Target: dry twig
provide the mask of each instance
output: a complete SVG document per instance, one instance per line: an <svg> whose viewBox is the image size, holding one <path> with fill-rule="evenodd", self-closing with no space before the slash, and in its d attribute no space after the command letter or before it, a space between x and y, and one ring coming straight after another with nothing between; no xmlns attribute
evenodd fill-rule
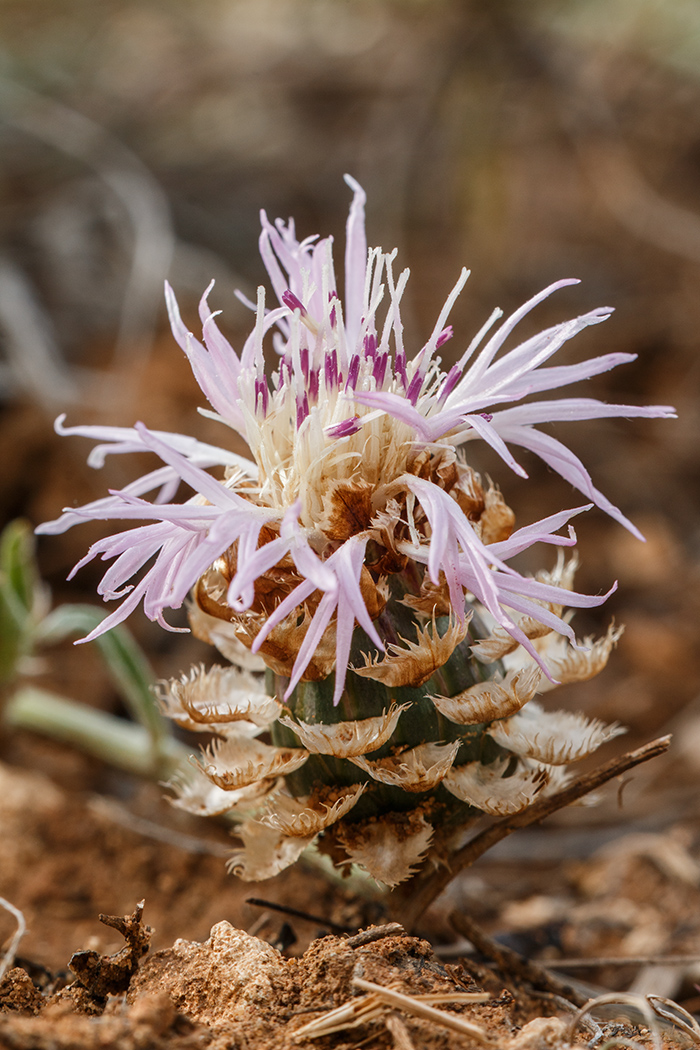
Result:
<svg viewBox="0 0 700 1050"><path fill-rule="evenodd" d="M590 793L617 776L636 766L664 753L670 745L671 736L663 736L637 749L617 757L600 767L575 779L562 790L554 794L540 797L526 809L516 814L496 821L475 836L450 857L449 866L422 873L409 883L408 890L400 888L391 895L395 910L408 930L412 929L422 914L455 876L459 872L472 864L489 849L516 830L538 822Z"/></svg>
<svg viewBox="0 0 700 1050"><path fill-rule="evenodd" d="M524 981L534 989L543 991L562 998L579 1007L584 1005L590 997L583 995L569 984L558 979L542 966L525 958L508 947L499 944L483 931L471 918L454 910L450 915L449 920L454 929L468 939L481 953L494 961L498 967L500 975L511 975L519 981Z"/></svg>

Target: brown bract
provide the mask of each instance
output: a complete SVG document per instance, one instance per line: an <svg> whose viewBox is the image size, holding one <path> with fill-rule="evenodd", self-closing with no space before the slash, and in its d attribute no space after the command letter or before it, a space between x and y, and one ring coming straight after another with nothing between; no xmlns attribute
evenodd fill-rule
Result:
<svg viewBox="0 0 700 1050"><path fill-rule="evenodd" d="M431 625L424 628L416 627L417 643L402 638L406 648L389 643L387 655L382 659L369 657L364 653L365 667L353 667L356 674L379 681L392 688L403 686L420 686L430 678L438 668L443 666L466 636L471 618L471 614L464 616L463 620L452 619L442 637L438 633L434 614Z"/></svg>
<svg viewBox="0 0 700 1050"><path fill-rule="evenodd" d="M318 529L334 543L341 544L351 537L367 529L373 516L372 500L374 487L369 481L359 480L341 480L331 481L323 497L323 516L317 524Z"/></svg>

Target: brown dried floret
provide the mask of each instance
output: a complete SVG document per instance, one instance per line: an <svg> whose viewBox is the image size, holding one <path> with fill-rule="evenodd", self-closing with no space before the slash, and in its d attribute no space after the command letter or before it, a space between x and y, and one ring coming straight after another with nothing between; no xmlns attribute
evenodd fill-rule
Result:
<svg viewBox="0 0 700 1050"><path fill-rule="evenodd" d="M213 783L202 771L200 767L193 765L188 768L178 770L165 785L174 792L174 797L168 797L168 801L174 806L198 816L218 816L233 810L244 811L249 806L256 807L262 798L274 788L276 782L274 778L265 779L233 791L224 789Z"/></svg>
<svg viewBox="0 0 700 1050"><path fill-rule="evenodd" d="M316 527L335 543L341 544L353 536L367 529L373 514L372 505L374 486L367 481L359 480L336 480L330 483L330 487L323 493L323 515Z"/></svg>
<svg viewBox="0 0 700 1050"><path fill-rule="evenodd" d="M606 667L610 654L624 631L624 627L611 624L605 636L595 640L591 636L587 636L582 643L585 648L575 649L568 645L563 656L553 659L547 659L547 666L554 679L561 684L568 684L574 682L586 681L600 673Z"/></svg>
<svg viewBox="0 0 700 1050"><path fill-rule="evenodd" d="M507 540L512 533L515 523L515 515L511 508L506 504L499 489L492 485L485 493L484 502L484 509L478 521L480 538L486 545Z"/></svg>

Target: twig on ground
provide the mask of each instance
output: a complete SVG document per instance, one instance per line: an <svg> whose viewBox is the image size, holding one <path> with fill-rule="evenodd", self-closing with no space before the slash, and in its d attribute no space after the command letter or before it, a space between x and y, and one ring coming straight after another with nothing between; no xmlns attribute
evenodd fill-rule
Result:
<svg viewBox="0 0 700 1050"><path fill-rule="evenodd" d="M583 1006L589 997L582 994L569 984L556 978L542 966L525 958L506 946L499 944L467 916L454 910L449 917L450 923L456 931L466 937L478 951L495 962L502 976L512 975L519 982L524 981L535 989L549 993L567 1000L577 1006Z"/></svg>
<svg viewBox="0 0 700 1050"><path fill-rule="evenodd" d="M8 947L5 952L0 964L0 981L3 979L6 973L14 963L16 952L20 942L26 931L26 922L23 913L17 908L3 897L0 897L0 906L10 913L15 919L17 923L17 928Z"/></svg>
<svg viewBox="0 0 700 1050"><path fill-rule="evenodd" d="M326 927L330 930L339 934L353 933L353 929L347 926L335 923L329 919L289 906L254 897L246 898L247 904L275 911L322 927Z"/></svg>
<svg viewBox="0 0 700 1050"><path fill-rule="evenodd" d="M348 938L347 945L353 948L357 948L374 942L389 936L405 936L406 932L403 926L399 922L395 922L380 926L374 926L359 932Z"/></svg>
<svg viewBox="0 0 700 1050"><path fill-rule="evenodd" d="M681 1029L696 1045L700 1045L700 1025L690 1013L678 1004L663 996L648 994L646 998L655 1013L665 1020Z"/></svg>
<svg viewBox="0 0 700 1050"><path fill-rule="evenodd" d="M526 809L514 815L500 819L476 835L449 858L449 866L423 873L410 882L408 891L399 887L389 898L407 929L411 930L423 913L459 872L472 864L489 849L516 830L538 822L581 798L634 767L664 753L670 745L671 736L663 736L635 750L614 758L604 765L575 779L562 790L554 794L540 797Z"/></svg>
<svg viewBox="0 0 700 1050"><path fill-rule="evenodd" d="M651 1033L656 1050L662 1050L662 1041L659 1023L648 1001L642 997L623 992L616 992L601 995L588 1001L574 1016L565 1037L565 1043L573 1044L577 1027L585 1019L585 1015L601 1006L609 1005L632 1006L641 1012Z"/></svg>

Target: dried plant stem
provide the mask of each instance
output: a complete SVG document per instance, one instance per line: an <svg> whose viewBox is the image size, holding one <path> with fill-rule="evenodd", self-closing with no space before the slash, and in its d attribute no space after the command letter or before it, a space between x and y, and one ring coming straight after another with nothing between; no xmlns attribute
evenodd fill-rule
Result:
<svg viewBox="0 0 700 1050"><path fill-rule="evenodd" d="M566 999L577 1007L583 1006L591 996L582 994L567 982L559 980L542 966L527 959L511 949L498 943L481 929L470 917L454 910L450 915L449 920L454 929L468 939L481 954L486 956L496 963L501 976L511 975L519 982L525 982L534 989L546 992Z"/></svg>
<svg viewBox="0 0 700 1050"><path fill-rule="evenodd" d="M538 822L602 786L610 780L636 766L664 753L670 745L671 737L667 735L615 758L597 769L578 777L563 789L553 795L541 796L525 810L495 822L476 835L450 858L449 866L423 873L409 883L407 889L403 887L393 892L389 898L390 908L410 932L423 913L459 872L472 864L489 849L516 830Z"/></svg>

